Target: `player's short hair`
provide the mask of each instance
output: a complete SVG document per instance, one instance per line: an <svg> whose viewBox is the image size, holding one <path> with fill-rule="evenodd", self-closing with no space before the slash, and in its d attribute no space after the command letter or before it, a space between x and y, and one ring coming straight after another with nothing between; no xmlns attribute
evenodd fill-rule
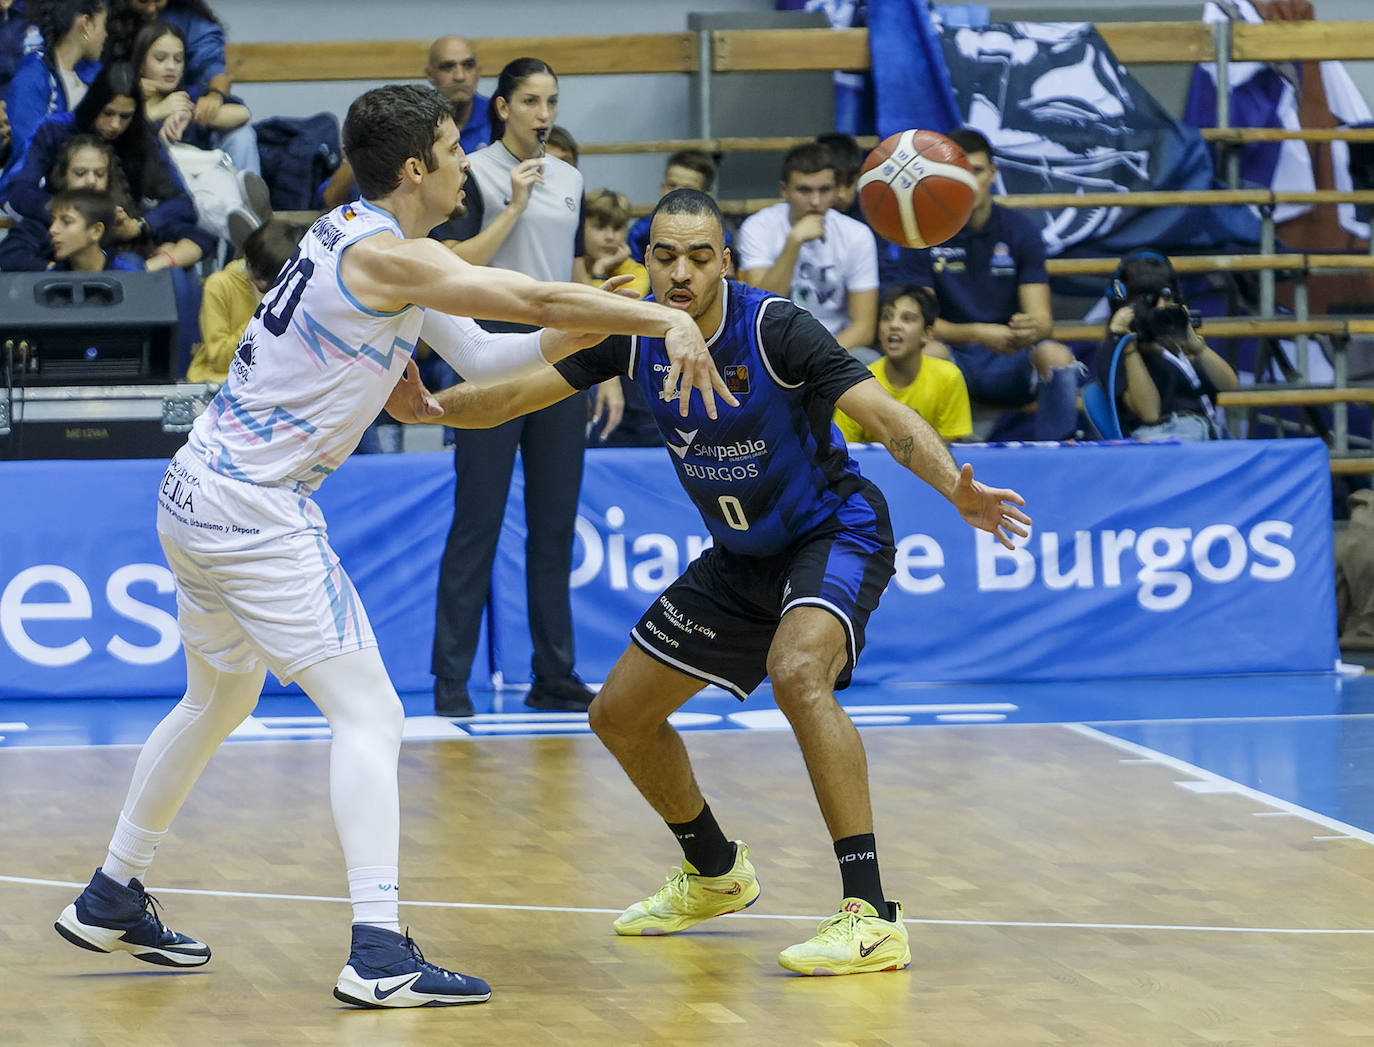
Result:
<svg viewBox="0 0 1374 1047"><path fill-rule="evenodd" d="M963 150L966 154L983 153L987 155L991 161L994 157L994 151L988 139L980 132L974 129L965 127L951 131L946 136Z"/></svg>
<svg viewBox="0 0 1374 1047"><path fill-rule="evenodd" d="M630 216L630 207L627 198L622 194L612 189L603 188L589 192L586 196L583 207L584 217L596 219L604 224L616 227L626 226Z"/></svg>
<svg viewBox="0 0 1374 1047"><path fill-rule="evenodd" d="M722 244L724 240L724 218L716 201L708 194L702 191L688 188L680 188L671 191L660 199L650 215L650 227L659 214L676 214L712 217L721 230Z"/></svg>
<svg viewBox="0 0 1374 1047"><path fill-rule="evenodd" d="M835 173L837 181L841 178L835 156L828 147L818 142L809 142L797 146L788 151L784 158L781 171L781 181L785 184L789 182L792 174L812 175L828 170Z"/></svg>
<svg viewBox="0 0 1374 1047"><path fill-rule="evenodd" d="M837 178L843 185L851 185L857 180L866 155L853 136L845 133L831 132L817 135L815 140L830 150L834 158Z"/></svg>
<svg viewBox="0 0 1374 1047"><path fill-rule="evenodd" d="M247 268L251 275L262 281L273 282L297 248L302 235L300 230L278 219L273 219L261 225L250 233L243 243L243 251Z"/></svg>
<svg viewBox="0 0 1374 1047"><path fill-rule="evenodd" d="M89 227L98 222L103 224L103 232L99 243L103 246L110 241L113 235L115 219L115 204L108 193L90 189L64 189L53 196L49 204L49 215L55 214L59 210L68 209L76 211Z"/></svg>
<svg viewBox="0 0 1374 1047"><path fill-rule="evenodd" d="M388 85L365 92L351 104L345 120L342 137L343 153L352 166L361 197L365 199L378 199L394 191L401 184L401 171L408 158L418 158L429 172L435 170L434 149L440 124L453 118L451 106L436 89L415 85Z"/></svg>
<svg viewBox="0 0 1374 1047"><path fill-rule="evenodd" d="M550 128L545 142L546 146L556 147L568 153L572 157L571 165L576 167L580 156L578 144L570 132L561 126L555 125Z"/></svg>
<svg viewBox="0 0 1374 1047"><path fill-rule="evenodd" d="M678 151L670 155L665 166L665 173L669 167L677 166L689 169L701 175L705 183L703 187L704 191L710 191L714 184L718 169L717 164L710 154L702 150L688 149Z"/></svg>
<svg viewBox="0 0 1374 1047"><path fill-rule="evenodd" d="M900 298L907 297L916 302L927 328L931 328L939 316L939 307L937 298L931 290L915 284L898 284L884 287L880 296L879 307L879 318L886 309L894 306Z"/></svg>

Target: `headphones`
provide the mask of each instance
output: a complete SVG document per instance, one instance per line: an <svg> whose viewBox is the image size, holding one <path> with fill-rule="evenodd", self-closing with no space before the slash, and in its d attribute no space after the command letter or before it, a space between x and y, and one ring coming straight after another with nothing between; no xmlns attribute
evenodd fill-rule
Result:
<svg viewBox="0 0 1374 1047"><path fill-rule="evenodd" d="M1107 292L1109 300L1119 303L1124 303L1129 299L1130 295L1124 281L1126 268L1133 261L1144 259L1154 259L1164 263L1169 273L1169 284L1175 301L1181 301L1181 295L1176 274L1168 257L1158 252L1150 250L1138 250L1128 254L1121 259L1108 285Z"/></svg>

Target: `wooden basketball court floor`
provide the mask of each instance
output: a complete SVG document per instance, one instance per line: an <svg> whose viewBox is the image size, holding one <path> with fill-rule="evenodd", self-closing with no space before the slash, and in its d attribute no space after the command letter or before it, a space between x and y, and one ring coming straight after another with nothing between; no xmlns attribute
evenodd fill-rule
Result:
<svg viewBox="0 0 1374 1047"><path fill-rule="evenodd" d="M402 916L431 960L488 978L494 995L485 1006L384 1012L345 1009L329 993L347 952L349 906L327 800L327 744L309 707L293 698L265 699L254 719L217 754L162 847L149 881L169 923L212 943L209 966L179 973L71 948L50 927L102 857L141 738L168 701L0 702L0 972L0 1045L475 1044L1173 1045L1374 1043L1374 677L854 690L844 696L868 749L885 886L906 904L913 959L907 971L833 979L799 979L776 966L776 951L806 937L838 900L838 873L795 744L762 694L741 707L720 696L694 699L683 725L702 783L727 832L749 841L765 890L754 908L669 939L617 939L609 923L622 907L653 890L677 859L676 845L579 718L517 714L518 698L459 725L430 716L426 696L411 696L402 765Z"/></svg>

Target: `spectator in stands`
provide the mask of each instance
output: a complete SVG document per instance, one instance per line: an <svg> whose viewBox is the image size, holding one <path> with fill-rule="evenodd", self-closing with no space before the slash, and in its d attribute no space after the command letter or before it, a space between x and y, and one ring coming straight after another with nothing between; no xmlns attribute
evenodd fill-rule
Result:
<svg viewBox="0 0 1374 1047"><path fill-rule="evenodd" d="M107 0L47 0L36 7L36 21L42 36L43 50L27 54L20 63L6 94L8 114L15 143L15 162L21 161L24 149L43 120L50 115L69 111L80 101L99 68L99 60L106 38Z"/></svg>
<svg viewBox="0 0 1374 1047"><path fill-rule="evenodd" d="M248 323L261 300L297 247L302 233L279 219L273 219L252 231L243 243L243 256L206 278L199 320L201 339L185 376L192 382L224 382L232 359Z"/></svg>
<svg viewBox="0 0 1374 1047"><path fill-rule="evenodd" d="M0 172L7 164L11 155L13 146L12 130L8 119L6 103L0 98Z"/></svg>
<svg viewBox="0 0 1374 1047"><path fill-rule="evenodd" d="M873 234L866 226L834 210L837 186L836 160L828 148L815 142L794 147L784 157L780 186L783 202L754 213L740 228L738 261L741 281L788 298L811 313L847 349L872 346L877 316L878 288L877 253Z"/></svg>
<svg viewBox="0 0 1374 1047"><path fill-rule="evenodd" d="M76 135L66 141L45 183L54 195L70 189L85 189L107 194L115 208L115 218L108 231L111 242L118 245L122 240L137 241L139 234L138 222L128 216L132 206L112 146L96 135ZM54 261L48 224L29 217L21 217L0 241L0 271L42 271Z"/></svg>
<svg viewBox="0 0 1374 1047"><path fill-rule="evenodd" d="M458 35L449 35L436 40L431 47L425 72L428 80L447 100L453 108L455 121L460 129L460 143L465 151L470 153L482 148L492 140L489 113L490 99L477 92L481 76L480 62L470 40Z"/></svg>
<svg viewBox="0 0 1374 1047"><path fill-rule="evenodd" d="M138 33L146 24L159 20L172 24L182 31L186 51L184 83L196 90L193 120L203 127L215 127L219 108L230 101L233 83L227 69L226 40L222 25L205 0L112 0L106 61L134 61L135 43ZM249 123L244 124L223 133L217 147L228 153L236 170L262 174L255 133Z"/></svg>
<svg viewBox="0 0 1374 1047"><path fill-rule="evenodd" d="M66 142L78 134L93 134L111 144L131 200L141 214L131 226L121 220L115 234L121 239L138 238L150 270L193 265L215 241L196 226L195 205L161 144L148 125L132 68L123 64L103 67L74 111L49 117L40 125L21 163L10 171L3 187L4 200L17 214L46 224L51 190L46 180Z"/></svg>
<svg viewBox="0 0 1374 1047"><path fill-rule="evenodd" d="M551 155L576 168L579 162L580 154L579 146L570 132L558 125L554 125L549 131L545 144L546 155Z"/></svg>
<svg viewBox="0 0 1374 1047"><path fill-rule="evenodd" d="M491 141L491 127L489 117L489 99L477 92L481 74L480 63L470 40L458 35L448 35L435 40L431 46L425 68L425 77L447 100L453 108L455 121L460 129L460 145L469 155L481 149ZM331 209L358 198L352 170L346 157L323 188L323 202L326 209Z"/></svg>
<svg viewBox="0 0 1374 1047"><path fill-rule="evenodd" d="M861 222L866 221L857 203L857 180L866 155L852 135L836 132L818 134L815 140L830 150L835 159L837 183L834 209L845 215Z"/></svg>
<svg viewBox="0 0 1374 1047"><path fill-rule="evenodd" d="M588 280L598 284L613 276L628 275L634 278L628 286L642 298L649 293L649 280L645 266L632 258L626 239L629 215L629 202L623 194L608 188L588 192L583 203L583 237L586 253L583 259Z"/></svg>
<svg viewBox="0 0 1374 1047"><path fill-rule="evenodd" d="M29 3L24 0L0 0L0 101L4 98L7 89L26 53L37 48L40 44L29 16Z"/></svg>
<svg viewBox="0 0 1374 1047"><path fill-rule="evenodd" d="M886 288L881 296L877 340L884 356L868 366L881 385L898 401L913 409L934 428L946 442L968 439L972 434L970 402L962 374L950 360L925 356L923 351L938 315L938 305L933 292L911 284ZM842 412L836 410L835 421L847 442L875 442L879 438Z"/></svg>
<svg viewBox="0 0 1374 1047"><path fill-rule="evenodd" d="M524 469L527 536L525 556L534 681L525 704L540 709L586 711L593 695L575 675L569 580L587 417L586 396L579 396L489 430L458 432L455 447L455 516L440 567L434 653L436 711L445 715L471 715L473 708L467 690L517 447ZM511 269L542 280L585 282L582 215L583 179L575 168L543 152L542 144L557 115L559 85L553 70L537 58L521 57L504 66L491 101L492 145L471 155L465 216L430 231L466 261Z"/></svg>
<svg viewBox="0 0 1374 1047"><path fill-rule="evenodd" d="M688 188L710 193L714 184L717 172L717 164L710 154L703 151L690 149L676 152L669 156L659 189L660 197L676 189ZM638 262L644 264L650 228L650 216L646 215L633 224L627 236L631 257ZM727 229L726 234L726 247L733 249L732 239Z"/></svg>
<svg viewBox="0 0 1374 1047"><path fill-rule="evenodd" d="M49 233L54 261L47 267L54 270L92 272L114 269L141 271L144 267L137 255L107 251L115 218L115 206L109 194L91 189L68 189L55 194L50 204L51 218Z"/></svg>
<svg viewBox="0 0 1374 1047"><path fill-rule="evenodd" d="M914 284L934 290L941 310L933 335L946 345L930 345L927 356L949 355L963 372L972 400L1014 408L1035 401L1034 437L1039 440L1063 440L1077 431L1077 387L1081 369L1068 347L1049 338L1053 325L1044 245L1034 224L1019 213L992 203L996 168L989 142L977 131L962 128L948 135L965 151L979 187L972 212L964 229L942 245L920 250L887 245L882 255L882 284Z"/></svg>
<svg viewBox="0 0 1374 1047"><path fill-rule="evenodd" d="M629 203L624 194L604 187L587 194L583 204L584 218L583 238L586 249L585 264L589 281L598 284L612 277L629 276L633 279L625 286L641 298L649 294L649 279L645 266L631 258L626 238L629 216ZM649 407L637 385L622 376L618 381L621 398L599 396L588 436L588 446L653 446L661 442Z"/></svg>
<svg viewBox="0 0 1374 1047"><path fill-rule="evenodd" d="M251 116L249 109L233 98L214 109L209 125L198 121L196 104L203 90L197 86L184 89L185 43L182 31L170 23L156 20L143 25L134 41L133 68L137 71L147 119L156 130L196 202L199 227L219 239L230 242L238 231L239 240L262 223L258 213L249 203L250 187L270 218L269 190L259 175L251 171L235 171L220 148L225 135L246 124ZM238 230L231 231L230 217L236 218Z"/></svg>
<svg viewBox="0 0 1374 1047"><path fill-rule="evenodd" d="M1147 250L1125 256L1110 285L1108 299L1112 315L1096 361L1097 380L1114 400L1121 434L1144 441L1178 440L1193 441L1223 438L1227 435L1216 401L1217 392L1237 388L1238 380L1232 367L1205 342L1194 328L1171 262L1163 255ZM1108 387L1115 372L1115 390Z"/></svg>

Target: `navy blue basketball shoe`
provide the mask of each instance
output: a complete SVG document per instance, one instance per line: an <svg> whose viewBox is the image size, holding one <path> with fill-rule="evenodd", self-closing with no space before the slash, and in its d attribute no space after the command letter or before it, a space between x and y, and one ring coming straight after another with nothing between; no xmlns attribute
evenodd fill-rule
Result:
<svg viewBox="0 0 1374 1047"><path fill-rule="evenodd" d="M167 928L158 917L157 902L136 878L126 887L97 870L82 894L62 912L54 927L61 936L78 947L104 953L123 950L146 962L169 967L195 967L207 963L211 955L209 945Z"/></svg>
<svg viewBox="0 0 1374 1047"><path fill-rule="evenodd" d="M410 937L374 925L353 924L351 953L334 989L334 996L341 1001L361 1007L377 1008L475 1004L486 1002L491 996L490 986L482 979L449 971L425 961L419 948Z"/></svg>

